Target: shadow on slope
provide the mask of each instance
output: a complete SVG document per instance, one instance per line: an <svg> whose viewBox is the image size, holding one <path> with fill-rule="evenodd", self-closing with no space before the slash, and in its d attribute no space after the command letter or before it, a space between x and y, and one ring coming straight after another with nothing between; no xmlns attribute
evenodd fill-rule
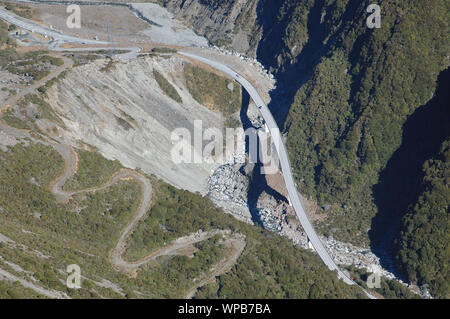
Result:
<svg viewBox="0 0 450 319"><path fill-rule="evenodd" d="M285 197L275 190L268 186L265 175L261 173L262 164L259 160L254 164L249 183L247 198L247 203L252 217L252 221L257 225L264 228L263 224L260 218L259 212L257 208L257 202L263 191L272 196L277 200L288 201ZM250 134L257 134L257 129L252 124L247 115L247 113L250 101L250 95L244 90L242 90L242 105L240 113L240 117L243 124L243 130L252 132ZM246 153L249 154L249 142L250 138L246 136ZM258 153L260 146L260 141L258 137ZM245 171L241 173L245 175ZM244 166L240 169L243 170Z"/></svg>
<svg viewBox="0 0 450 319"><path fill-rule="evenodd" d="M330 53L335 45L340 46L347 27L360 19L360 2L349 2L342 16L340 27L333 31L334 23L322 19L322 13L326 12L325 17L331 17L331 7L326 7L325 0L316 0L308 13L307 24L308 40L303 47L299 55L293 60L288 60L278 66L278 57L280 53L288 50L280 40L285 36L286 28L289 18L285 18L281 23L274 23L281 4L275 1L269 5L260 3L258 7L258 17L257 22L263 27L263 35L257 49L257 57L265 66L274 71L278 81L278 87L270 92L271 100L269 107L278 125L282 130L290 108L297 92L311 77L317 65L323 57Z"/></svg>
<svg viewBox="0 0 450 319"><path fill-rule="evenodd" d="M396 250L395 241L401 225L401 219L410 205L416 202L421 191L422 167L425 161L438 154L442 143L450 134L450 110L447 103L450 99L448 87L450 82L450 68L441 73L438 79L438 86L434 97L427 104L420 107L408 118L403 128L403 140L401 146L394 154L381 174L379 182L374 188L375 201L378 208L378 213L373 219L369 235L371 242L372 249L379 258L384 267L395 273L394 256Z"/></svg>

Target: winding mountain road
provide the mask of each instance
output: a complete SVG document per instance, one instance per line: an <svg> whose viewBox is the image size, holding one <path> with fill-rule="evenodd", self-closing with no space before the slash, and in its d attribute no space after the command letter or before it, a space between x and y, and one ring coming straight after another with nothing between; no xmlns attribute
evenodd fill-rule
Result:
<svg viewBox="0 0 450 319"><path fill-rule="evenodd" d="M20 28L52 38L47 45L50 50L54 51L63 52L67 51L74 52L83 52L107 50L124 50L129 52L118 54L115 55L123 59L131 59L136 58L141 50L141 47L109 47L105 45L113 45L109 42L80 38L68 35L62 33L25 18L19 16L5 9L0 7L0 19L1 19ZM102 45L102 47L92 47L70 48L64 48L60 46L66 43L75 43L81 45Z"/></svg>
<svg viewBox="0 0 450 319"><path fill-rule="evenodd" d="M329 269L337 272L339 278L349 285L357 284L350 278L338 267L325 248L314 229L309 219L301 202L292 173L288 155L286 148L281 138L280 131L269 109L256 89L248 80L235 71L230 67L221 63L188 52L180 51L177 54L196 60L212 67L226 74L242 85L246 90L259 109L261 114L265 121L271 135L279 158L282 172L286 185L290 201L300 222L316 252ZM47 34L57 40L53 43L64 42L72 42L82 44L105 44L105 42L83 39L67 36L57 32L50 32L51 30L28 20L10 14L0 8L0 18L9 22L17 25L22 28L43 34ZM126 240L134 228L137 223L143 216L146 210L142 209L143 203L140 208L134 219L121 234L119 242L111 255L112 263L119 267L130 267L130 263L124 261L121 257L125 248ZM62 196L62 182L57 188L61 193L55 192L55 196ZM60 50L57 45L49 45L49 49ZM366 295L370 298L375 298L373 296L363 289ZM130 57L131 58L135 56L134 52ZM119 50L125 48L114 48Z"/></svg>
<svg viewBox="0 0 450 319"><path fill-rule="evenodd" d="M109 257L111 263L116 269L132 277L136 277L139 268L162 256L179 255L181 250L208 239L216 235L221 235L224 240L224 245L230 249L228 254L214 266L212 270L203 275L201 279L190 288L186 298L191 299L195 294L197 289L210 282L217 276L227 272L235 264L242 253L246 245L245 236L238 233L233 233L229 230L213 230L205 232L201 231L187 236L178 238L167 245L154 251L138 261L128 261L124 259L124 255L127 248L127 242L139 222L146 216L151 204L152 186L150 180L144 176L134 171L127 169L122 169L117 172L102 186L74 191L67 191L63 190L63 186L69 179L73 177L77 169L78 158L75 152L70 146L63 144L51 144L50 145L63 157L65 164L65 168L62 174L51 184L50 189L53 195L61 202L67 202L71 196L77 194L100 191L108 188L121 180L128 179L132 179L138 182L141 187L142 195L138 209L132 219L122 231L119 238L118 242L112 250Z"/></svg>
<svg viewBox="0 0 450 319"><path fill-rule="evenodd" d="M221 63L193 54L187 52L179 51L179 54L206 64L226 74L234 79L244 87L257 106L268 127L280 161L282 173L285 181L291 203L301 224L314 248L322 260L330 270L337 271L338 277L348 284L353 285L355 284L335 263L322 243L309 220L301 201L294 181L286 148L281 138L280 131L270 111L260 95L253 85L245 78L231 68Z"/></svg>

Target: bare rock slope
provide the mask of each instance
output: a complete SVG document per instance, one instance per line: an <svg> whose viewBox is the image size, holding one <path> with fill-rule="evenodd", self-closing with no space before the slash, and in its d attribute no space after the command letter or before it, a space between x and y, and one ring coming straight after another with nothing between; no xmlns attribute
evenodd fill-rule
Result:
<svg viewBox="0 0 450 319"><path fill-rule="evenodd" d="M193 99L185 86L183 72L184 61L174 55L173 57L142 57L129 62L115 62L106 67L108 61L102 60L74 68L66 77L48 91L48 100L52 107L64 121L65 128L44 127L44 129L50 129L71 145L76 146L87 144L96 148L105 158L118 160L125 166L131 168L139 168L148 173L153 174L177 187L206 194L208 178L217 165L204 163L196 164L175 164L171 158L172 143L171 134L177 128L188 128L193 136L193 120L202 120L204 130L210 127L223 128L224 119L221 115L208 110ZM177 90L183 102L179 104L166 95L161 89L153 76L154 69L164 76ZM52 124L41 122L41 125Z"/></svg>

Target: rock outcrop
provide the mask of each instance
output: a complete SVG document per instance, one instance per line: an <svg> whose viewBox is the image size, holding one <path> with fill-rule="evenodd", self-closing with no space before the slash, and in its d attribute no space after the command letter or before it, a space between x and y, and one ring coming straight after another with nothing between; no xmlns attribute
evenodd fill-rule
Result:
<svg viewBox="0 0 450 319"><path fill-rule="evenodd" d="M244 52L254 56L256 47L251 45L255 36L251 27L255 25L257 4L257 0L214 1L184 0L160 0L159 2L175 15L176 18L180 18L188 22L197 33L204 35L213 43L219 46L224 46L232 48L240 52Z"/></svg>
<svg viewBox="0 0 450 319"><path fill-rule="evenodd" d="M260 197L257 205L259 216L264 228L275 232L283 236L290 238L295 244L307 249L309 248L306 234L298 221L292 208L288 203L278 200L264 192ZM396 279L395 275L388 270L383 268L380 263L380 259L372 252L369 249L357 247L351 244L338 241L331 237L320 236L321 239L331 256L338 265L348 266L353 265L358 268L363 268L370 272L374 272L374 268L381 275L389 279Z"/></svg>

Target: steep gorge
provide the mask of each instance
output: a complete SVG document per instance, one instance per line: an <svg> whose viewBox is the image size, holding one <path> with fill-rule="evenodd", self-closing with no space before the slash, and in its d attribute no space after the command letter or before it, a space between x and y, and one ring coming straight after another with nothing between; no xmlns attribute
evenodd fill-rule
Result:
<svg viewBox="0 0 450 319"><path fill-rule="evenodd" d="M318 225L324 235L359 244L370 245L386 263L392 264L394 251L386 252L380 245L379 237L388 237L388 245L392 246L399 233L383 227L379 220L405 214L406 210L397 211L399 198L390 196L388 200L380 198L394 187L406 188L407 181L398 175L395 181L386 183L384 170L388 170L400 147L414 148L416 140L404 140L410 122L420 120L418 113L426 112L429 123L440 123L448 117L428 103L435 94L438 75L449 66L449 2L439 0L422 2L385 0L378 2L382 10L382 29L370 29L366 26L367 8L371 1L326 0L268 1L209 1L205 0L193 1L160 1L170 10L191 23L196 31L205 35L212 43L255 56L278 77L277 89L271 92L272 101L269 106L287 135L287 144L300 191L323 206L328 218ZM444 137L428 136L427 143L440 146ZM412 282L416 282L418 276L411 276L412 270L406 272L399 266L400 271ZM420 179L420 169L413 172L413 179ZM448 260L448 256L439 262L441 269ZM430 278L418 281L422 283L429 282Z"/></svg>

